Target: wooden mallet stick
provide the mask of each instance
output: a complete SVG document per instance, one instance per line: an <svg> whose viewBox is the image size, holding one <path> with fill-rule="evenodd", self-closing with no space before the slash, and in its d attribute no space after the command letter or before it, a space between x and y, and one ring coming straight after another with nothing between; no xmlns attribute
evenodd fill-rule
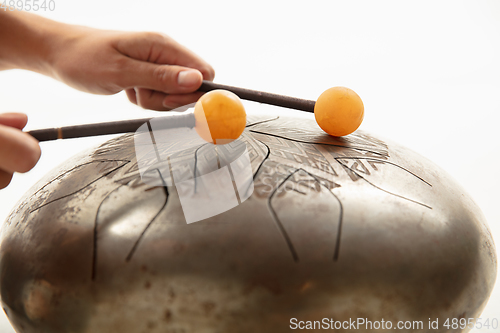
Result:
<svg viewBox="0 0 500 333"><path fill-rule="evenodd" d="M242 99L263 103L283 107L314 113L315 101L302 99L259 91L224 85L215 83L208 81L204 81L198 90L198 91L207 92L213 90L220 89L227 90L232 92Z"/></svg>
<svg viewBox="0 0 500 333"><path fill-rule="evenodd" d="M103 135L135 132L139 127L152 118L139 119L98 123L63 127L34 130L26 132L39 141L48 141L60 139L74 138ZM236 94L240 98L257 102L309 112L314 112L315 101L307 100L264 92L253 90L218 84L208 81L204 81L197 91L206 92L217 89L222 89L230 91ZM165 117L166 128L187 127L195 127L195 122L193 114L184 114L169 117Z"/></svg>

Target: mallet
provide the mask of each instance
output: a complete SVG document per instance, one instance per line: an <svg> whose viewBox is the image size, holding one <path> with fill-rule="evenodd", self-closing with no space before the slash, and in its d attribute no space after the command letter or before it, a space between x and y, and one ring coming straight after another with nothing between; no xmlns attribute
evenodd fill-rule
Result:
<svg viewBox="0 0 500 333"><path fill-rule="evenodd" d="M230 92L243 99L314 113L319 126L327 133L334 136L341 136L349 134L358 128L363 119L364 111L363 103L357 94L348 88L340 87L330 88L320 95L317 102L309 100L224 85L203 81L199 91L212 93L205 94L197 103L204 112L204 116L199 112L191 113L165 117L165 128L190 127L196 127L200 136L204 137L198 126L200 120L208 122L208 126L211 132L223 131L219 135L227 135L222 126L214 127L217 122L227 127L234 126L221 118L230 118L227 113L236 107L237 118L241 120L241 112L239 105L234 102L234 97L228 94L221 93L221 90ZM34 130L26 132L39 141L47 141L61 139L124 133L134 132L143 124L152 118L108 122ZM222 101L228 105L225 111L217 111L217 106ZM238 129L232 132L242 132L241 121L237 122Z"/></svg>

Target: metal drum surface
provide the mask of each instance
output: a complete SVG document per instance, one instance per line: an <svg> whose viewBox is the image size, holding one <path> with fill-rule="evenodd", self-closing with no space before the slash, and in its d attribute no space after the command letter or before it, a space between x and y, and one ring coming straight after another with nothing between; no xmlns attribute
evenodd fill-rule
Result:
<svg viewBox="0 0 500 333"><path fill-rule="evenodd" d="M477 318L486 304L496 278L497 262L493 240L480 209L454 180L436 165L408 149L360 131L343 138L334 138L323 133L313 121L289 118L251 117L240 141L246 144L253 178L253 194L226 212L192 223L186 223L176 185L156 186L142 182L134 149L134 135L126 135L113 139L93 150L75 157L46 177L24 197L5 223L2 230L0 288L4 310L17 331L25 333L102 333L106 332L137 333L145 332L178 333L291 332L292 321L347 321L362 318L373 321L423 321L424 329L406 331L428 332L429 317L442 323L448 318ZM364 328L363 332L383 332L387 330ZM449 332L445 326L431 332Z"/></svg>

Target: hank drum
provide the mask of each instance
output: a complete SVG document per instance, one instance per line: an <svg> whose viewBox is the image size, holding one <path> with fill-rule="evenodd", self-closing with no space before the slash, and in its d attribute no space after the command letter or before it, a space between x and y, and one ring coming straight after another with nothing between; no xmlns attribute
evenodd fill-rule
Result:
<svg viewBox="0 0 500 333"><path fill-rule="evenodd" d="M3 225L1 249L1 296L4 309L16 331L26 333L246 333L278 333L291 331L291 321L320 321L326 318L341 321L364 319L374 321L422 321L425 325L421 330L409 329L405 332L467 332L441 326L447 318L477 318L486 304L496 278L497 260L493 240L481 211L459 185L445 172L431 162L408 149L360 131L342 138L335 138L323 133L313 121L289 118L249 117L247 127L238 141L220 148L192 145L186 140L169 141L176 149L154 147L162 158L144 166L144 158L136 153L137 139L133 134L118 137L89 152L76 156L47 176L28 192ZM194 200L203 195L215 200L223 195L210 189L228 188L217 206ZM428 330L429 319L439 319L440 328ZM364 332L390 331L376 328Z"/></svg>

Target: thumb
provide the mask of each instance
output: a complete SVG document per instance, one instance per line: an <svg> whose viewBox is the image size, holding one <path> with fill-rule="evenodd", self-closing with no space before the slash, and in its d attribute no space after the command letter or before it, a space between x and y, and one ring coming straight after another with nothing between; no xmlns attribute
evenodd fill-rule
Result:
<svg viewBox="0 0 500 333"><path fill-rule="evenodd" d="M170 94L182 94L194 92L200 87L203 79L201 72L195 69L174 65L162 65L135 60L129 58L126 68L122 73L123 80L121 85L123 89L136 87L145 88Z"/></svg>
<svg viewBox="0 0 500 333"><path fill-rule="evenodd" d="M26 115L22 113L2 113L4 114L0 114L0 124L3 125L16 128L20 130L21 130L26 126L28 119L27 115Z"/></svg>

